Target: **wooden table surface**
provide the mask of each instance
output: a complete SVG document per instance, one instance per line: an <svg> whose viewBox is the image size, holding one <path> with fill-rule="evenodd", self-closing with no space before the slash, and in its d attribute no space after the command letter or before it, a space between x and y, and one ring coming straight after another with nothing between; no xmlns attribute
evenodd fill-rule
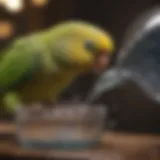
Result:
<svg viewBox="0 0 160 160"><path fill-rule="evenodd" d="M101 160L160 160L160 135L142 135L119 133L106 132L102 138L100 146L89 150L74 151L70 151L42 150L27 150L20 148L16 141L14 136L15 130L15 126L14 124L6 123L0 123L0 158L1 160L1 156L7 156L19 158L27 157L30 158L48 158L63 159L61 158L70 159L80 159Z"/></svg>

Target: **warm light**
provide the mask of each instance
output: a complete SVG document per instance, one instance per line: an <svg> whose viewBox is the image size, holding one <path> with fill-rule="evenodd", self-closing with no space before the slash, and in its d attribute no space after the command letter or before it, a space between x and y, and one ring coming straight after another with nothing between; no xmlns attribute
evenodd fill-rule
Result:
<svg viewBox="0 0 160 160"><path fill-rule="evenodd" d="M23 1L24 0L5 0L4 7L5 5L6 9L12 12L18 12L22 10L24 6Z"/></svg>
<svg viewBox="0 0 160 160"><path fill-rule="evenodd" d="M0 5L4 5L6 0L0 0Z"/></svg>
<svg viewBox="0 0 160 160"><path fill-rule="evenodd" d="M48 0L31 0L33 4L33 5L37 6L41 6L39 7L46 5L48 2Z"/></svg>
<svg viewBox="0 0 160 160"><path fill-rule="evenodd" d="M0 21L0 39L6 39L12 36L14 32L14 27L10 22L6 21Z"/></svg>

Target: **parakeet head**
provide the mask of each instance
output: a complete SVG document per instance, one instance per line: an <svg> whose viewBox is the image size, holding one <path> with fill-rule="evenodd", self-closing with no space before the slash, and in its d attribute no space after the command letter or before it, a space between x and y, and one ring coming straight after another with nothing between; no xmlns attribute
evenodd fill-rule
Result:
<svg viewBox="0 0 160 160"><path fill-rule="evenodd" d="M111 36L106 32L104 30L89 23L80 21L70 21L59 24L52 28L51 33L52 34L56 35L55 38L54 45L51 47L57 52L56 56L70 66L81 69L90 69L92 68L97 71L102 70L104 70L109 62L110 58L111 55L114 49L114 43Z"/></svg>

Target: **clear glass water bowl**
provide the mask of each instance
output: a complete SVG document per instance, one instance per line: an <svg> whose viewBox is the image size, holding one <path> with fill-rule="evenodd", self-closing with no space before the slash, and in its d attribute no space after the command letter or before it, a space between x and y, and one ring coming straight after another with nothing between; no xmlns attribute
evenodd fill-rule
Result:
<svg viewBox="0 0 160 160"><path fill-rule="evenodd" d="M31 107L19 107L17 110L16 115L17 137L19 142L22 147L29 148L49 148L70 149L78 149L82 148L91 147L95 145L100 141L104 128L106 109L104 106L99 105L95 106L91 106L84 104L61 104L53 107L44 107L36 105Z"/></svg>

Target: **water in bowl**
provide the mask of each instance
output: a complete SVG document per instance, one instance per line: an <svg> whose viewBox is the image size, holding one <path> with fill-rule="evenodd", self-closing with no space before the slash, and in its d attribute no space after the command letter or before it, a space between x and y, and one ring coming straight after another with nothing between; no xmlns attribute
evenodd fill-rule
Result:
<svg viewBox="0 0 160 160"><path fill-rule="evenodd" d="M17 136L20 143L22 147L33 148L48 148L71 149L77 149L89 147L93 146L98 143L103 132L104 120L106 113L105 106L93 106L78 104L62 104L50 108L40 107L20 107L17 112Z"/></svg>

